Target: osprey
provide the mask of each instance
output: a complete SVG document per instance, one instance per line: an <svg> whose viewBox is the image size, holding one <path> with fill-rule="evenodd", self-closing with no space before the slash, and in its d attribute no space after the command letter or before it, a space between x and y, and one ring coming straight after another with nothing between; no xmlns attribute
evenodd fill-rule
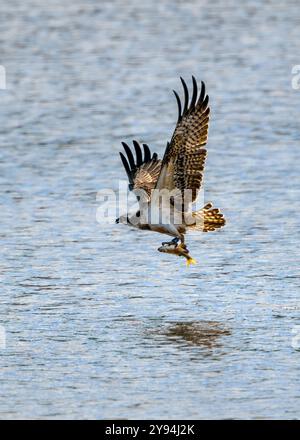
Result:
<svg viewBox="0 0 300 440"><path fill-rule="evenodd" d="M120 151L120 156L129 180L129 190L135 193L139 202L140 209L133 215L126 214L117 219L115 223L124 223L145 230L150 230L173 236L173 241L165 242L157 249L161 252L172 253L186 258L188 265L196 261L190 256L184 240L184 235L190 230L212 231L223 226L225 222L223 215L211 203L207 203L203 208L197 211L192 211L192 206L196 199L201 186L207 152L204 147L207 143L210 112L208 105L209 98L205 90L205 84L201 81L201 88L199 93L196 79L192 75L193 92L190 100L188 88L184 80L180 77L183 88L184 96L183 107L178 94L174 91L178 107L178 120L171 141L167 143L166 149L162 160L158 159L157 153L151 154L150 149L147 144L140 145L137 141L133 141L135 157L127 144L122 142L127 157Z"/></svg>

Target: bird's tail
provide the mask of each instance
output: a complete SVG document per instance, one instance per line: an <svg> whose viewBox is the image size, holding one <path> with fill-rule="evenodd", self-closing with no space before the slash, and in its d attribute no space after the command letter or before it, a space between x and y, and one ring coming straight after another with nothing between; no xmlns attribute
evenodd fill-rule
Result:
<svg viewBox="0 0 300 440"><path fill-rule="evenodd" d="M213 207L212 203L207 203L203 208L197 211L193 212L192 216L196 219L194 224L189 226L189 230L201 230L204 232L213 231L216 229L220 228L225 225L225 219L219 209Z"/></svg>

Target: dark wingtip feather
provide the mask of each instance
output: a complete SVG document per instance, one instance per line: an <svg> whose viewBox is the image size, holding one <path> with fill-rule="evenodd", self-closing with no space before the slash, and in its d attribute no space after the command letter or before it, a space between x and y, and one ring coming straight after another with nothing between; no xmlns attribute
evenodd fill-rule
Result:
<svg viewBox="0 0 300 440"><path fill-rule="evenodd" d="M127 155L128 161L131 168L132 169L136 168L135 167L135 163L131 150L128 145L124 142L122 142L122 144Z"/></svg>
<svg viewBox="0 0 300 440"><path fill-rule="evenodd" d="M194 76L192 74L193 91L192 99L191 101L190 108L192 111L195 107L196 101L197 101L198 91L197 82Z"/></svg>
<svg viewBox="0 0 300 440"><path fill-rule="evenodd" d="M141 149L139 143L135 140L133 140L133 143L136 155L136 163L137 167L141 166L143 161L142 160L142 154Z"/></svg>
<svg viewBox="0 0 300 440"><path fill-rule="evenodd" d="M173 92L176 98L178 107L178 119L177 123L178 122L180 121L182 116L181 112L182 112L181 102L179 96L175 90L173 90Z"/></svg>
<svg viewBox="0 0 300 440"><path fill-rule="evenodd" d="M144 162L149 162L151 159L151 153L148 145L147 144L143 144L144 152Z"/></svg>
<svg viewBox="0 0 300 440"><path fill-rule="evenodd" d="M131 171L127 161L124 155L122 154L124 153L119 152L121 159L127 175L130 182L132 180Z"/></svg>
<svg viewBox="0 0 300 440"><path fill-rule="evenodd" d="M187 86L183 78L181 76L180 78L184 91L184 98L185 100L184 105L183 116L187 111L189 103L189 94Z"/></svg>
<svg viewBox="0 0 300 440"><path fill-rule="evenodd" d="M207 106L209 101L209 95L206 95L206 96L202 104L202 108L203 110L206 109Z"/></svg>
<svg viewBox="0 0 300 440"><path fill-rule="evenodd" d="M201 82L201 88L200 97L199 95L198 103L196 104L202 103L205 97L206 87L205 89L205 84L202 80Z"/></svg>

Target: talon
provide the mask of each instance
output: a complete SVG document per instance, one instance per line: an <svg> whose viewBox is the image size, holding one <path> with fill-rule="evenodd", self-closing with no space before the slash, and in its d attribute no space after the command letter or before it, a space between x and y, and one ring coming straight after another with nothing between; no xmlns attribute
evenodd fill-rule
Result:
<svg viewBox="0 0 300 440"><path fill-rule="evenodd" d="M170 246L175 245L176 248L179 240L179 239L180 238L176 237L169 242L162 242L162 246L166 246L164 245Z"/></svg>
<svg viewBox="0 0 300 440"><path fill-rule="evenodd" d="M176 248L176 244L171 241L172 242L162 242L162 246L171 246L175 245Z"/></svg>

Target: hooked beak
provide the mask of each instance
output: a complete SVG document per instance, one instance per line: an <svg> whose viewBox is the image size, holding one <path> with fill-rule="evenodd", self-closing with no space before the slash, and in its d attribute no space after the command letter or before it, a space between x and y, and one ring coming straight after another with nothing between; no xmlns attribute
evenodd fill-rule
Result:
<svg viewBox="0 0 300 440"><path fill-rule="evenodd" d="M157 249L160 253L161 252L166 253L168 249L167 248L167 247L163 245L161 246Z"/></svg>

